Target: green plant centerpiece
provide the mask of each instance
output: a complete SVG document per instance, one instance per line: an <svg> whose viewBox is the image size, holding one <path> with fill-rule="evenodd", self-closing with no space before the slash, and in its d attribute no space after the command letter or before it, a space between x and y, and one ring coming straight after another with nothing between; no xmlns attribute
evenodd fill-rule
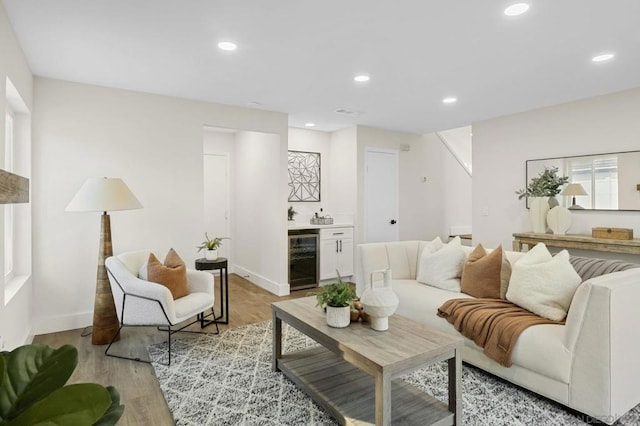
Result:
<svg viewBox="0 0 640 426"><path fill-rule="evenodd" d="M69 344L56 349L38 343L19 347L10 352L0 352L0 426L59 425L79 425L110 426L115 425L123 414L124 408L119 401L119 394L115 388L92 383L81 383L64 386L77 366L78 360L78 350Z"/></svg>
<svg viewBox="0 0 640 426"><path fill-rule="evenodd" d="M208 233L206 231L205 233L205 241L202 242L200 246L197 247L198 251L207 250L217 250L221 245L223 240L227 239L231 239L228 237L216 237L212 239L208 237Z"/></svg>
<svg viewBox="0 0 640 426"><path fill-rule="evenodd" d="M558 201L554 197L561 192L561 186L569 182L569 178L566 176L560 176L558 167L545 167L544 169L538 176L531 179L529 184L525 189L521 189L516 192L518 199L533 197L549 197L549 203L550 207L554 207L558 205Z"/></svg>
<svg viewBox="0 0 640 426"><path fill-rule="evenodd" d="M356 296L355 291L350 283L346 283L339 281L340 282L324 286L323 285L322 292L316 295L317 302L317 306L342 307L349 307Z"/></svg>
<svg viewBox="0 0 640 426"><path fill-rule="evenodd" d="M338 328L347 327L350 323L351 319L350 314L352 302L356 296L355 290L351 284L343 282L339 276L339 282L323 286L321 292L316 294L317 306L326 307L326 319L329 326Z"/></svg>

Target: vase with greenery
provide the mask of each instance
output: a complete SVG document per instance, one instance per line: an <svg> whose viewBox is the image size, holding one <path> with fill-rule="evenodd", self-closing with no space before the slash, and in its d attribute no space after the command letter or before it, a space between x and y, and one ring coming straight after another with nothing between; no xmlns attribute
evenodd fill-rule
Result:
<svg viewBox="0 0 640 426"><path fill-rule="evenodd" d="M351 284L343 282L339 277L338 283L334 283L323 287L320 293L316 294L317 306L326 307L327 325L338 328L347 327L350 323L350 316L351 304L356 295L355 290Z"/></svg>
<svg viewBox="0 0 640 426"><path fill-rule="evenodd" d="M78 350L69 344L56 349L38 343L19 347L10 352L0 352L0 426L59 425L79 425L110 426L115 425L123 414L124 408L119 401L119 394L115 388L92 383L81 383L64 386L76 368L78 361Z"/></svg>
<svg viewBox="0 0 640 426"><path fill-rule="evenodd" d="M534 197L549 197L550 208L558 205L555 196L560 193L564 184L568 183L569 179L568 176L560 176L558 167L545 167L543 171L539 173L538 177L533 177L526 188L516 191L518 199Z"/></svg>
<svg viewBox="0 0 640 426"><path fill-rule="evenodd" d="M529 214L532 226L533 233L545 233L547 229L547 225L546 220L549 209L559 205L555 196L561 192L561 187L568 182L569 178L566 176L559 176L557 167L545 167L543 171L536 177L532 178L528 186L524 189L517 191L518 199L527 198L529 202Z"/></svg>
<svg viewBox="0 0 640 426"><path fill-rule="evenodd" d="M212 239L208 237L208 233L205 231L205 239L198 248L198 252L205 250L205 258L208 260L217 260L217 251L221 245L223 240L231 238L227 237L216 237Z"/></svg>

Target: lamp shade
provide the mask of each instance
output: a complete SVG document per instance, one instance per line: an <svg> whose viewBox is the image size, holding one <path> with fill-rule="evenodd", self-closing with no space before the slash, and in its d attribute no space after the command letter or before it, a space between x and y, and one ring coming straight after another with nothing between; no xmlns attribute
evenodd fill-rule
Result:
<svg viewBox="0 0 640 426"><path fill-rule="evenodd" d="M89 178L82 186L68 205L65 210L70 211L86 212L97 211L103 212L112 211L137 209L142 208L141 204L122 180L118 178L108 178Z"/></svg>
<svg viewBox="0 0 640 426"><path fill-rule="evenodd" d="M569 183L564 189L561 193L560 195L569 196L575 196L588 195L584 188L581 184L575 183Z"/></svg>

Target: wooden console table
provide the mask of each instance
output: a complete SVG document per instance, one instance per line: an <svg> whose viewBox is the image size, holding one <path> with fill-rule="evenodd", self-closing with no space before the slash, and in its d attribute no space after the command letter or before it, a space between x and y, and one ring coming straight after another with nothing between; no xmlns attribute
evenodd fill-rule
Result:
<svg viewBox="0 0 640 426"><path fill-rule="evenodd" d="M594 238L588 235L578 235L574 234L560 235L537 233L514 233L513 251L521 251L526 244L528 250L536 244L541 242L550 247L571 248L604 252L622 253L629 254L640 254L640 239L625 240L621 240Z"/></svg>

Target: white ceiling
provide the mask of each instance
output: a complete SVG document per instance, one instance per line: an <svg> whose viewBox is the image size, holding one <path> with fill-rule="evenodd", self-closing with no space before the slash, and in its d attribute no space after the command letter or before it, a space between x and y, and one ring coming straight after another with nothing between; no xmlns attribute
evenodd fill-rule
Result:
<svg viewBox="0 0 640 426"><path fill-rule="evenodd" d="M640 0L530 0L531 8L527 14L510 19L502 14L504 8L515 1L491 0L156 0L2 0L32 70L36 75L106 86L242 106L246 106L289 113L290 126L301 127L308 121L318 124L316 129L329 131L358 124L409 132L422 133L462 126L479 120L640 86ZM590 63L591 56L604 51L616 52L615 60L599 64ZM215 45L222 39L235 41L239 46L236 52L221 52ZM371 82L356 85L352 77L361 71L370 74ZM453 95L459 99L455 105L444 105L441 98ZM359 112L350 116L334 112L341 108Z"/></svg>

